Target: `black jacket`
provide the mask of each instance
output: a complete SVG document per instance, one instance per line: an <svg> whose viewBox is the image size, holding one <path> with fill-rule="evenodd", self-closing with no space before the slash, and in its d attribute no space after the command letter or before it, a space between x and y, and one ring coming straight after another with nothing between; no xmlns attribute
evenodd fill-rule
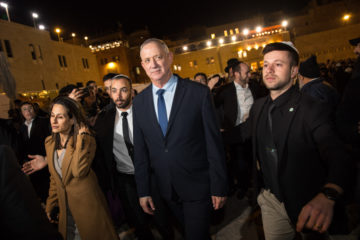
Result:
<svg viewBox="0 0 360 240"><path fill-rule="evenodd" d="M235 125L237 117L238 111L238 105L236 89L234 82L231 82L221 87L214 96L214 102L217 109L222 107L223 112L223 116L220 117L221 127L226 130L232 129ZM254 82L253 84L249 84L249 88L252 94L254 101L262 96L256 84Z"/></svg>
<svg viewBox="0 0 360 240"><path fill-rule="evenodd" d="M331 118L331 109L322 103L307 95L303 95L297 90L292 92L291 100L286 103L289 110L283 113L282 125L285 130L279 138L283 140L278 145L278 157L279 161L278 178L280 189L284 198L285 207L292 222L296 224L301 209L305 205L318 194L326 183L333 183L343 188L345 192L350 189L353 170L351 160L348 153L346 152L344 144L340 141L336 133L335 126ZM251 110L248 120L243 124L231 131L228 136L232 142L241 142L247 139L252 138L254 165L254 171L257 177L254 182L258 188L263 187L261 167L257 157L257 144L256 135L258 120L266 98L262 98L255 102ZM345 222L339 217L345 212L337 210L344 206L337 204L335 211L333 223L331 226L333 231L341 232L346 230L338 227Z"/></svg>
<svg viewBox="0 0 360 240"><path fill-rule="evenodd" d="M94 128L96 135L96 142L97 146L96 153L92 166L98 178L100 186L105 194L107 190L112 190L113 193L118 193L118 190L116 186L116 163L114 159L113 149L114 129L116 113L116 105L112 103L104 108L99 114L96 121Z"/></svg>
<svg viewBox="0 0 360 240"><path fill-rule="evenodd" d="M39 155L46 156L45 147L45 139L51 134L50 127L50 123L49 118L45 118L37 116L33 121L29 139L28 134L28 130L26 125L22 124L20 131L20 142L22 158L20 160L21 164L29 160L28 155ZM43 202L45 202L47 198L48 194L50 179L50 175L47 167L46 167L30 175L30 179L34 187L36 192Z"/></svg>
<svg viewBox="0 0 360 240"><path fill-rule="evenodd" d="M318 78L311 81L306 84L300 89L303 94L307 94L327 104L335 111L337 106L339 102L339 96L335 88L330 85L330 84L325 82L322 78Z"/></svg>
<svg viewBox="0 0 360 240"><path fill-rule="evenodd" d="M23 174L12 150L7 146L1 145L0 148L0 228L0 239L12 239L49 240L62 239L61 235L56 231L55 227L50 224L45 214L27 177Z"/></svg>

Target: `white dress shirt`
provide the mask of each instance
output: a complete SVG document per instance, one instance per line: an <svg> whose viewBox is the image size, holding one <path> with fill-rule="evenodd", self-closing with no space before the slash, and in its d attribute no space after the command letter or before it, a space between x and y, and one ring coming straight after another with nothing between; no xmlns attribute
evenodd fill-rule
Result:
<svg viewBox="0 0 360 240"><path fill-rule="evenodd" d="M242 123L248 118L251 107L254 102L254 100L251 92L248 86L248 83L244 88L239 84L235 82L234 83L236 88L237 98L238 108L238 112L236 121L235 126L236 126Z"/></svg>
<svg viewBox="0 0 360 240"><path fill-rule="evenodd" d="M27 127L28 133L28 138L30 138L30 136L32 125L34 120L33 118L30 122L29 124L26 120L24 123Z"/></svg>
<svg viewBox="0 0 360 240"><path fill-rule="evenodd" d="M114 127L113 149L114 159L115 157L117 171L127 174L134 174L134 167L133 162L128 152L123 135L123 128L122 126L123 118L121 115L122 111L121 111L117 108ZM131 142L133 143L133 124L132 107L125 111L128 113L127 117L129 129L129 137Z"/></svg>

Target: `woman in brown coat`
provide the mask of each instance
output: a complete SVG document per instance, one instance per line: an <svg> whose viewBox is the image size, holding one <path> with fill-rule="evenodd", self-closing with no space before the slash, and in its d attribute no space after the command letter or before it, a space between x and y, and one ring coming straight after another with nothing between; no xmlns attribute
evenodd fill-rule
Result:
<svg viewBox="0 0 360 240"><path fill-rule="evenodd" d="M118 239L107 206L105 199L98 185L96 176L90 167L95 153L96 145L95 140L87 127L85 118L82 112L80 105L75 101L67 97L58 97L52 103L50 120L52 129L52 135L45 140L46 153L50 175L50 184L49 195L46 205L46 211L49 218L51 220L50 214L55 207L59 206L59 231L65 239L99 240Z"/></svg>

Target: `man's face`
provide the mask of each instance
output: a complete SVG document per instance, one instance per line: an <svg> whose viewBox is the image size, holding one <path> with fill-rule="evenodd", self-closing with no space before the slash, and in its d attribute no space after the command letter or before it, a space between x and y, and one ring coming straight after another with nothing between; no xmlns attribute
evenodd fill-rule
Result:
<svg viewBox="0 0 360 240"><path fill-rule="evenodd" d="M354 48L354 52L359 58L360 56L360 43L358 43L356 47Z"/></svg>
<svg viewBox="0 0 360 240"><path fill-rule="evenodd" d="M234 75L232 67L230 67L228 73L228 77L230 81L233 81L235 76Z"/></svg>
<svg viewBox="0 0 360 240"><path fill-rule="evenodd" d="M111 80L111 93L110 95L112 99L116 105L117 108L122 109L127 109L131 106L132 100L132 93L129 82L127 79L119 78L121 79L117 79Z"/></svg>
<svg viewBox="0 0 360 240"><path fill-rule="evenodd" d="M200 75L196 76L194 80L197 82L198 82L204 85L207 85L207 81L205 77L203 75Z"/></svg>
<svg viewBox="0 0 360 240"><path fill-rule="evenodd" d="M291 61L288 51L279 51L275 50L265 54L264 57L263 76L263 80L266 87L270 90L274 90L274 91L287 89L291 86L292 80L296 75L298 71L298 66L291 66Z"/></svg>
<svg viewBox="0 0 360 240"><path fill-rule="evenodd" d="M248 65L244 63L240 63L240 72L234 72L234 74L235 80L242 84L245 84L249 82L250 74L250 69Z"/></svg>
<svg viewBox="0 0 360 240"><path fill-rule="evenodd" d="M171 75L171 65L173 61L173 56L171 52L167 53L165 51L158 43L154 42L150 42L143 47L140 53L141 58L142 62L141 63L146 73L153 83L162 85L166 83L169 79Z"/></svg>
<svg viewBox="0 0 360 240"><path fill-rule="evenodd" d="M106 93L110 96L110 91L111 93L110 89L111 91L111 79L107 79L109 80L104 81L104 89Z"/></svg>
<svg viewBox="0 0 360 240"><path fill-rule="evenodd" d="M29 104L23 104L25 105L21 106L21 112L26 121L31 121L35 116L35 114L33 106Z"/></svg>

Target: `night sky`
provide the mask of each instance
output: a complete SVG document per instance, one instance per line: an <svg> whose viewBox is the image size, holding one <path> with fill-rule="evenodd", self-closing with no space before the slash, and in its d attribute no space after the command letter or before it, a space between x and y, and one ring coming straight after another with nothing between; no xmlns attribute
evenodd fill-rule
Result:
<svg viewBox="0 0 360 240"><path fill-rule="evenodd" d="M57 26L61 27L66 32L63 32L63 37L70 36L71 32L75 32L79 35L100 36L116 30L118 23L122 24L123 29L126 33L130 33L135 30L142 29L147 26L153 35L160 38L164 35L172 34L183 31L186 27L197 25L214 26L223 24L248 18L258 14L264 14L278 10L282 10L289 15L306 6L309 0L294 0L290 1L286 0L276 1L263 0L251 1L228 1L230 0L206 1L187 0L179 1L168 1L144 0L140 1L136 0L98 1L89 1L65 0L61 1L51 0L44 1L30 0L0 0L8 3L10 17L12 21L32 26L33 24L31 14L32 10L39 14L38 23L43 23L47 28L52 30ZM1 9L1 15L4 15L4 9Z"/></svg>

